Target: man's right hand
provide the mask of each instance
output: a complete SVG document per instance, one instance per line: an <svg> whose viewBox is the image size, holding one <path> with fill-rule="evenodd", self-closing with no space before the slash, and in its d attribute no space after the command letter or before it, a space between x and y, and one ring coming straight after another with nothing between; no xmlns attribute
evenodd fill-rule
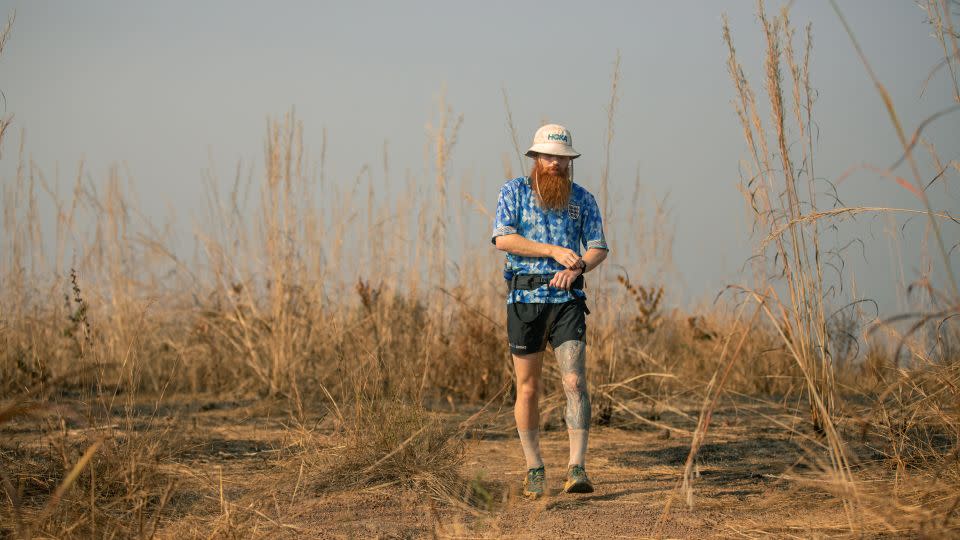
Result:
<svg viewBox="0 0 960 540"><path fill-rule="evenodd" d="M581 257L572 250L561 246L554 246L551 255L554 260L568 269L572 269L580 265Z"/></svg>

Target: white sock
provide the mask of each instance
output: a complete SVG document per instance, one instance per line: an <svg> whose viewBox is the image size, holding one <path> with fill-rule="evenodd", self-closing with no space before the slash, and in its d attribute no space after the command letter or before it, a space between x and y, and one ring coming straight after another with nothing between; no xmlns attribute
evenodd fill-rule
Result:
<svg viewBox="0 0 960 540"><path fill-rule="evenodd" d="M523 431L518 429L523 451L528 469L543 467L543 462L540 455L539 434L539 429Z"/></svg>
<svg viewBox="0 0 960 540"><path fill-rule="evenodd" d="M568 433L570 445L570 456L569 465L576 465L585 466L585 454L587 449L589 430L585 429L569 429Z"/></svg>

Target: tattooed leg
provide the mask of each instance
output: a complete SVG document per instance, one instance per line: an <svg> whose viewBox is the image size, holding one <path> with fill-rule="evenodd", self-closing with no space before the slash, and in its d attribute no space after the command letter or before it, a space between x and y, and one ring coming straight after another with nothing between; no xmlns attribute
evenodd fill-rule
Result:
<svg viewBox="0 0 960 540"><path fill-rule="evenodd" d="M562 382L567 401L565 415L570 443L570 465L584 465L584 456L586 452L591 415L591 408L587 385L585 369L585 343L580 341L573 340L565 342L555 349L555 355L558 359Z"/></svg>
<svg viewBox="0 0 960 540"><path fill-rule="evenodd" d="M569 429L588 429L591 418L591 409L587 386L585 368L585 343L577 340L572 340L565 342L555 349L555 354L559 363L563 386L567 401L565 420Z"/></svg>

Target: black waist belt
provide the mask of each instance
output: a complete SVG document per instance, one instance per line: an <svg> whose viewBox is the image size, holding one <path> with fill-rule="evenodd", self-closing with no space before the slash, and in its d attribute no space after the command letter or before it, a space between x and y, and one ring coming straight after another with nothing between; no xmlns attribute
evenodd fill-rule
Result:
<svg viewBox="0 0 960 540"><path fill-rule="evenodd" d="M510 281L510 288L516 290L533 290L538 288L545 284L549 284L555 274L515 274ZM574 280L570 288L581 290L584 288L584 279L582 274Z"/></svg>

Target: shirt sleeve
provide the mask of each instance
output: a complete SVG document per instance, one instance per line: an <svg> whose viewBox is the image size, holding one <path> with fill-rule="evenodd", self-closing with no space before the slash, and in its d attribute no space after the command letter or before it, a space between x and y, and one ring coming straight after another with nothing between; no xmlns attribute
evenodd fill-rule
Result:
<svg viewBox="0 0 960 540"><path fill-rule="evenodd" d="M516 200L515 191L509 183L503 186L500 191L491 241L495 246L497 237L517 233L517 228L519 220L519 211Z"/></svg>
<svg viewBox="0 0 960 540"><path fill-rule="evenodd" d="M587 249L595 248L600 249L609 250L603 231L602 220L598 206L594 197L589 195L584 208L583 224L581 240L582 245Z"/></svg>

